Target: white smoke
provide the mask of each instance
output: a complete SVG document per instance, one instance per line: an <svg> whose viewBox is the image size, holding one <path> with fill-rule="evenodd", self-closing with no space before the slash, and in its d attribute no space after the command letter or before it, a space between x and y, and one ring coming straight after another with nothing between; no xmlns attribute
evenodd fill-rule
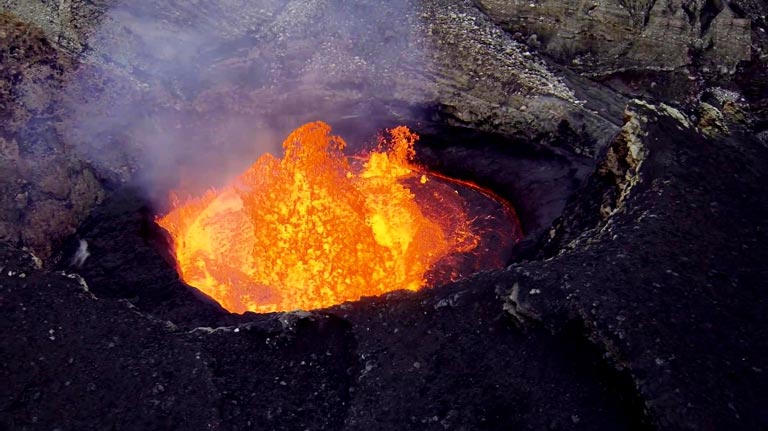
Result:
<svg viewBox="0 0 768 431"><path fill-rule="evenodd" d="M80 238L79 242L78 247L70 261L70 265L80 269L90 255L90 253L88 250L88 244L86 240Z"/></svg>
<svg viewBox="0 0 768 431"><path fill-rule="evenodd" d="M325 120L343 134L345 127L359 132L352 138L373 137L379 128L392 126L390 111L398 85L408 73L417 77L424 66L418 47L417 11L408 0L379 1L312 0L262 1L158 2L151 0L119 1L102 15L100 27L91 34L78 71L70 77L66 93L67 119L62 128L68 140L106 175L117 181L139 181L155 199L164 200L167 190L181 184L192 193L211 186L221 186L265 152L280 153L279 143L291 130L306 121Z"/></svg>

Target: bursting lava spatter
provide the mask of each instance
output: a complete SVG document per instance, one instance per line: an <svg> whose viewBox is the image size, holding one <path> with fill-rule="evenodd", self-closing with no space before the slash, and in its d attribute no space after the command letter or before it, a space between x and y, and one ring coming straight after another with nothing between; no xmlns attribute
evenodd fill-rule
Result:
<svg viewBox="0 0 768 431"><path fill-rule="evenodd" d="M181 202L174 196L174 209L157 222L171 233L179 273L184 281L204 292L232 312L268 312L301 309L316 309L400 289L416 290L424 285L426 272L449 253L470 251L477 243L464 213L453 206L443 211L434 211L442 199L436 192L428 216L421 209L411 188L430 181L428 174L413 164L415 135L403 126L388 130L389 137L381 139L379 147L364 157L360 168L342 153L346 145L340 137L331 135L331 128L321 121L299 126L283 143L284 157L280 159L265 153L242 175L220 191L211 190L202 197Z"/></svg>

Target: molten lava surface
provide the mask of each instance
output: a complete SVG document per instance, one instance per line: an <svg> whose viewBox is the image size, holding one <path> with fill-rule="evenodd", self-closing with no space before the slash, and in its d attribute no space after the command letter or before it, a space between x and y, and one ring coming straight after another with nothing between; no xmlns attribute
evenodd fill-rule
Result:
<svg viewBox="0 0 768 431"><path fill-rule="evenodd" d="M299 309L316 309L400 289L416 290L430 282L445 282L463 275L460 270L436 271L437 264L476 250L481 243L482 229L468 213L465 199L449 180L428 173L413 164L415 135L402 126L389 131L389 137L381 139L377 149L362 157L351 159L344 155L345 142L324 123L316 122L300 126L283 142L284 156L281 160L269 154L262 155L247 171L221 190L213 190L201 197L181 202L175 193L173 210L157 221L172 235L179 272L184 281L204 292L232 312L268 312ZM519 234L519 225L509 207L507 213L513 237Z"/></svg>

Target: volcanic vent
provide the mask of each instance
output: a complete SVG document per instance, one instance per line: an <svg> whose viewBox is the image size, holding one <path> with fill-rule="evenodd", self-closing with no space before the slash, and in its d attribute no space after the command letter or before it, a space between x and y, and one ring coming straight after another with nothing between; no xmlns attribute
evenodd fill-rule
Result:
<svg viewBox="0 0 768 431"><path fill-rule="evenodd" d="M322 308L396 290L417 290L425 286L452 281L473 272L503 266L507 252L522 235L513 207L493 194L474 185L436 174L414 163L416 135L403 125L387 131L374 151L348 158L343 152L347 144L341 137L332 135L330 126L319 121L298 127L283 143L284 156L281 160L267 153L227 186L195 198L182 198L183 190L172 193L172 210L157 222L171 233L178 272L185 282L207 294L231 312L265 312Z"/></svg>

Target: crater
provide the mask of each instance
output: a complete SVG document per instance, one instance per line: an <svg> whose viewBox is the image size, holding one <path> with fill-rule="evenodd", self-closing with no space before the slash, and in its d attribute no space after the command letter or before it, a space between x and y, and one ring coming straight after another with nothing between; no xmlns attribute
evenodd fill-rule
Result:
<svg viewBox="0 0 768 431"><path fill-rule="evenodd" d="M393 285L388 289L360 290L340 300L321 303L315 307L300 303L295 306L249 308L241 303L223 302L210 290L193 288L197 283L184 278L179 263L173 235L156 223L158 217L169 213L171 207L157 207L140 186L120 186L112 190L109 198L89 216L64 248L59 266L67 267L73 262L83 243L87 244L88 257L77 269L97 296L126 299L140 309L181 326L213 326L234 320L248 319L251 311L265 312L323 308L397 290L425 291L470 277L477 272L499 269L534 252L541 238L589 169L589 160L569 158L542 144L508 136L423 121L414 121L409 125L421 137L415 144L415 155L409 163L413 171L396 180L411 196L427 219L436 220L446 238L465 228L464 238L454 237L455 247L421 270L417 285ZM356 172L364 168L365 161L353 158L347 168ZM387 263L374 260L368 263L372 269L384 268ZM410 256L401 261L404 270L412 270ZM349 146L357 155L364 146L358 142ZM220 279L231 281L236 277L224 270ZM232 257L231 248L225 250L224 258ZM341 127L343 133L351 125L347 123ZM231 238L237 244L238 233ZM337 220L342 227L346 220ZM245 249L250 256L251 246Z"/></svg>

